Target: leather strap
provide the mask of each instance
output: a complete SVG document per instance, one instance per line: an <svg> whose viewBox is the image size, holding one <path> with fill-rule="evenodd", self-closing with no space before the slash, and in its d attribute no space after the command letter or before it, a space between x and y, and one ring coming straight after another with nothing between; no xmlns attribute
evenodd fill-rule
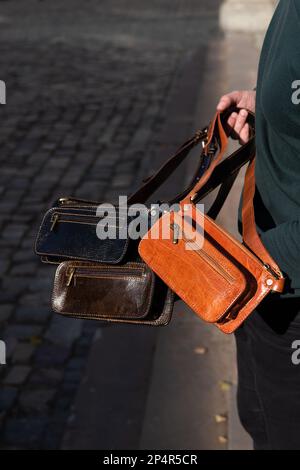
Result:
<svg viewBox="0 0 300 470"><path fill-rule="evenodd" d="M273 270L278 278L278 282L271 288L275 291L282 292L284 287L284 278L278 265L268 252L263 244L263 243L257 232L255 220L254 206L253 203L255 192L255 157L253 157L248 166L245 178L243 196L242 217L243 235L243 239L246 245L267 265Z"/></svg>
<svg viewBox="0 0 300 470"><path fill-rule="evenodd" d="M208 211L207 214L210 218L215 219L216 219L221 210L234 183L238 175L238 170L237 172L229 176L222 184L219 190L216 198L212 205Z"/></svg>
<svg viewBox="0 0 300 470"><path fill-rule="evenodd" d="M220 172L217 168L222 157L220 156L211 167L212 160L214 155L211 151L211 147L214 142L214 139L218 139L217 114L213 120L214 126L210 125L209 129L205 128L196 132L194 136L179 147L175 154L166 161L155 173L144 180L142 185L129 197L128 204L144 203L171 175L185 159L193 148L201 143L204 144L200 157L200 161L188 187L182 192L169 201L170 205L182 200L194 189L197 183L200 188L204 187L207 194L217 187L221 183L227 184L225 180L236 170L237 170L250 159L249 151L250 143L243 146L226 159L228 163L220 165ZM225 131L223 137L226 139L224 151L226 149L227 139ZM233 108L230 108L227 113L232 112ZM222 116L225 120L226 116L224 112Z"/></svg>
<svg viewBox="0 0 300 470"><path fill-rule="evenodd" d="M144 184L137 189L128 199L128 204L144 203L170 176L186 158L191 150L203 140L206 135L206 128L196 132L194 136L179 147L175 154L168 159L153 175L144 180ZM202 158L200 158L200 162L193 177L188 189L174 197L173 201L178 201L182 199L186 193L190 192L191 188L195 186L196 182L199 178L199 173L201 170L202 162Z"/></svg>

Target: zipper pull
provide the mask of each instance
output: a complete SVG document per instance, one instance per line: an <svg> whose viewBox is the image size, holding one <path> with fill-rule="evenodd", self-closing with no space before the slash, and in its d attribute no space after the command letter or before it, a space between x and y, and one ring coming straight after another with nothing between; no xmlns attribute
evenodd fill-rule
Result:
<svg viewBox="0 0 300 470"><path fill-rule="evenodd" d="M67 287L70 286L72 280L75 272L75 268L72 268L69 273L68 276L67 282L66 285Z"/></svg>
<svg viewBox="0 0 300 470"><path fill-rule="evenodd" d="M282 277L282 274L277 272L270 264L264 263L264 268L274 277L278 280L279 279Z"/></svg>
<svg viewBox="0 0 300 470"><path fill-rule="evenodd" d="M176 223L172 223L171 226L172 231L173 229L173 236L172 240L173 244L178 244L179 234L180 227Z"/></svg>
<svg viewBox="0 0 300 470"><path fill-rule="evenodd" d="M55 214L52 220L52 225L51 223L50 231L53 231L56 224L58 220L58 216L59 218L58 214Z"/></svg>
<svg viewBox="0 0 300 470"><path fill-rule="evenodd" d="M64 205L64 204L68 203L68 202L70 198L64 197L60 197L58 201L60 205Z"/></svg>

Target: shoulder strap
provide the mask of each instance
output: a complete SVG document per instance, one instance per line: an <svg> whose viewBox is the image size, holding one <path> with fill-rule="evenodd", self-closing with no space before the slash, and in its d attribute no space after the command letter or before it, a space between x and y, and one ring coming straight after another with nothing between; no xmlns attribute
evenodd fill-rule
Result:
<svg viewBox="0 0 300 470"><path fill-rule="evenodd" d="M151 176L144 180L144 183L128 198L128 204L143 203L160 187L185 159L193 148L205 139L207 134L207 128L202 129L204 130L197 131L193 137L180 146L173 156L172 156ZM196 181L199 180L199 173L201 172L202 162L202 158L200 158L200 162L193 177L188 189L182 193L178 194L173 200L178 201L195 186Z"/></svg>
<svg viewBox="0 0 300 470"><path fill-rule="evenodd" d="M243 196L242 217L243 235L243 239L246 245L265 263L268 268L272 270L278 279L278 283L272 289L282 293L284 286L284 277L279 267L275 261L271 256L263 244L263 243L257 232L255 220L255 216L253 203L255 192L255 157L253 157L250 162L245 177Z"/></svg>

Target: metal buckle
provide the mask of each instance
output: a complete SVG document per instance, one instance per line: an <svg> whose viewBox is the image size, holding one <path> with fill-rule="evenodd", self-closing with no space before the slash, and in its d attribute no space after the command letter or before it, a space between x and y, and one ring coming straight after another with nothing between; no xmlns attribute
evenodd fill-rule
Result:
<svg viewBox="0 0 300 470"><path fill-rule="evenodd" d="M208 137L207 136L208 132L208 128L204 128L206 129L196 131L194 139L194 142L197 144L201 139L202 143L202 147L204 148L208 141Z"/></svg>

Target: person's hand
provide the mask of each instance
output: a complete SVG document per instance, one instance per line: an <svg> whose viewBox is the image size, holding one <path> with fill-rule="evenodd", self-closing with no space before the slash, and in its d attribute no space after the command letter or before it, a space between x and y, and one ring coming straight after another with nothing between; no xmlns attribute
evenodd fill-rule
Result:
<svg viewBox="0 0 300 470"><path fill-rule="evenodd" d="M222 96L217 106L217 111L224 111L231 106L235 106L242 109L239 113L233 112L229 117L227 122L229 126L232 130L233 137L239 139L241 144L247 143L249 141L250 131L249 126L246 122L249 111L255 112L255 107L256 91L252 90L246 90L242 91L234 91Z"/></svg>

